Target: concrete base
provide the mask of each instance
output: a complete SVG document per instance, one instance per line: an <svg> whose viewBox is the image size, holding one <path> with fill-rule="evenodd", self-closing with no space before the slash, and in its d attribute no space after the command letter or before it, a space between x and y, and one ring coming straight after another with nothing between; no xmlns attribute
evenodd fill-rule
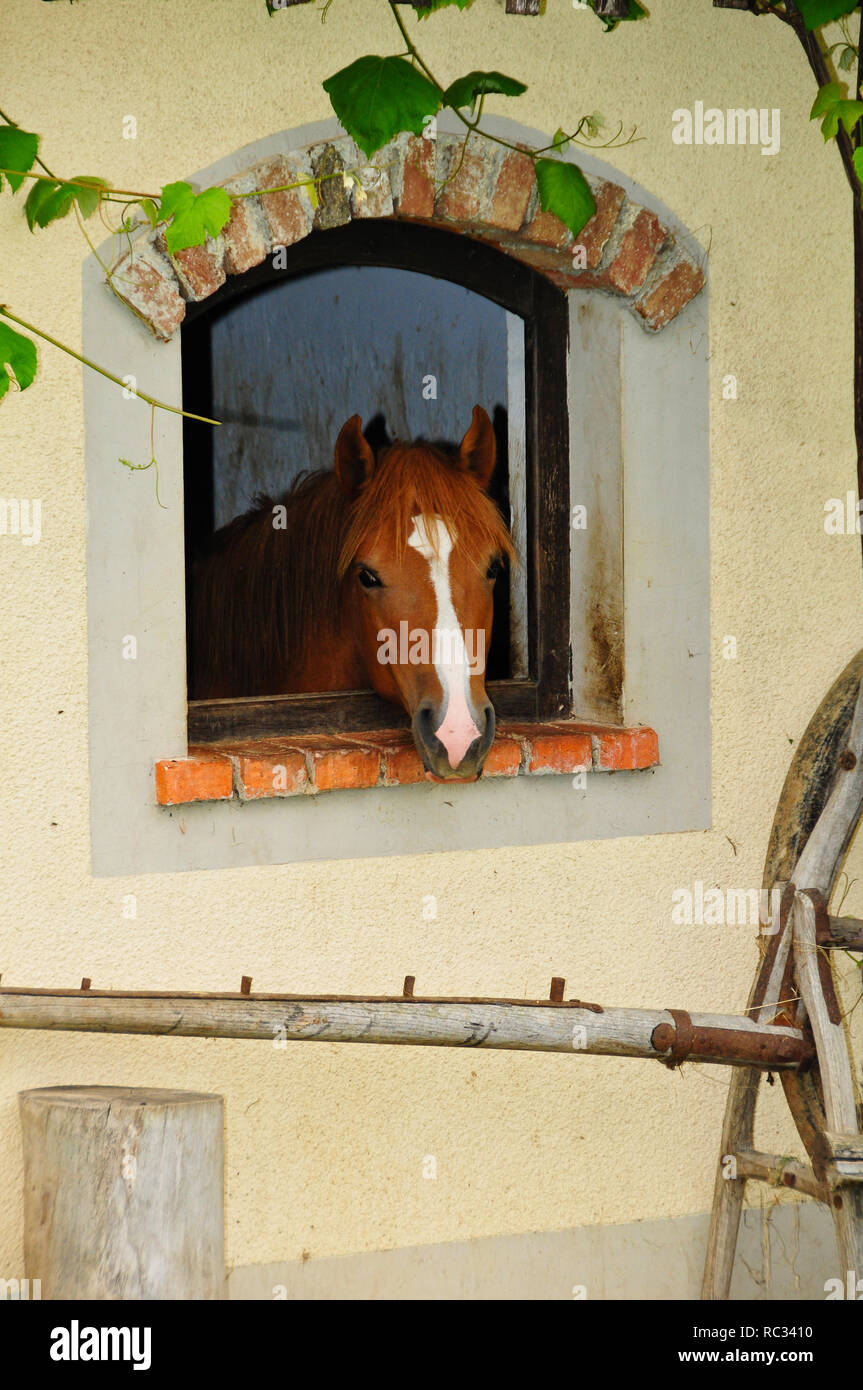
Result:
<svg viewBox="0 0 863 1390"><path fill-rule="evenodd" d="M502 1299L685 1300L699 1297L709 1218L705 1213L677 1219L488 1238L465 1242L410 1247L324 1259L239 1267L229 1274L228 1295L230 1299L397 1300L489 1300ZM769 1213L769 1258L766 1258L765 1217L759 1207L744 1212L731 1293L732 1300L786 1301L825 1300L825 1281L839 1274L833 1224L828 1210L813 1202L777 1206Z"/></svg>

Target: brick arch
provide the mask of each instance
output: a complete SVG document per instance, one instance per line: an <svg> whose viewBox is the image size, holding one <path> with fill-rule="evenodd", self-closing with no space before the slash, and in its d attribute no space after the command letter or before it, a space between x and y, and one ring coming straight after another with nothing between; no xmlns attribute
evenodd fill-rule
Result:
<svg viewBox="0 0 863 1390"><path fill-rule="evenodd" d="M259 264L278 246L290 246L306 236L362 218L387 218L420 222L481 239L532 266L563 288L594 288L622 299L647 331L660 331L700 291L706 280L701 267L654 212L632 201L618 184L588 173L598 210L576 239L556 216L540 211L533 162L527 155L479 140L464 152L461 139L441 132L435 139L402 135L367 160L349 137L319 141L266 158L222 183L231 194L276 188L303 179L321 179L316 207L305 188L258 194L235 203L226 231L204 245L169 255L161 231L149 232L112 266L113 287L158 338L168 342L184 320L186 302L206 300L232 275L241 274ZM337 176L341 171L358 171L352 183ZM576 244L584 248L583 256L574 254Z"/></svg>

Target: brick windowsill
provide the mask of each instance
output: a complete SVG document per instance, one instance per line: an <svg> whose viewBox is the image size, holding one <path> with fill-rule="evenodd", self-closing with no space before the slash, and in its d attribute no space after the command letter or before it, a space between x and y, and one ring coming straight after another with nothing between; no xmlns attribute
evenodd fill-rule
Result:
<svg viewBox="0 0 863 1390"><path fill-rule="evenodd" d="M241 802L319 793L332 790L398 786L434 779L425 772L407 730L314 735L222 743L210 746L190 746L188 757L155 762L156 802L163 806L229 800L236 796ZM500 724L483 770L483 778L525 775L571 775L581 771L610 772L651 768L659 762L657 733L645 726L625 728L570 722L531 724Z"/></svg>

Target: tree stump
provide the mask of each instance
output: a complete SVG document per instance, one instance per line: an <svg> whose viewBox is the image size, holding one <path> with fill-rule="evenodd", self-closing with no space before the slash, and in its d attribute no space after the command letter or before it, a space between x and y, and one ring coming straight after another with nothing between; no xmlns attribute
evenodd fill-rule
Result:
<svg viewBox="0 0 863 1390"><path fill-rule="evenodd" d="M30 1279L41 1279L44 1299L220 1299L225 1296L223 1099L217 1095L159 1089L72 1085L29 1090L19 1094L24 1156L25 1268Z"/></svg>

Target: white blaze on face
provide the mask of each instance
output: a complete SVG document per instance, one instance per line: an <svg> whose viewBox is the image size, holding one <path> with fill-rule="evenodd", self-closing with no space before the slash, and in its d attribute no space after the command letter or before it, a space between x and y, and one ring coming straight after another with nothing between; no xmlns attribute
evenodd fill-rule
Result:
<svg viewBox="0 0 863 1390"><path fill-rule="evenodd" d="M474 720L469 685L470 668L462 630L453 607L449 567L449 561L454 542L449 530L439 517L416 516L408 543L428 562L437 608L434 630L432 634L432 652L435 668L443 690L443 720L435 734L446 750L451 767L455 770L480 732Z"/></svg>

